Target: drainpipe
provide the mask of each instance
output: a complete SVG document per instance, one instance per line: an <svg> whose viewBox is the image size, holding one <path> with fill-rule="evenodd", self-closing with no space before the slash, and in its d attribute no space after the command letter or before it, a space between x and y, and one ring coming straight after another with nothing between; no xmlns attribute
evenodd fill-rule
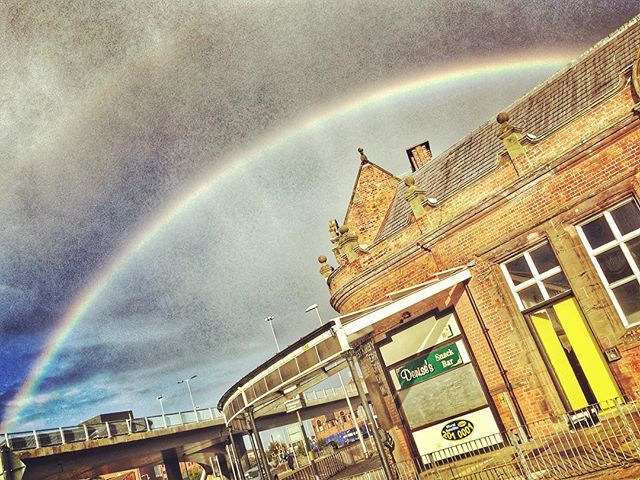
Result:
<svg viewBox="0 0 640 480"><path fill-rule="evenodd" d="M494 345L490 337L488 329L480 313L477 305L472 295L468 285L468 281L464 281L464 285L465 291L468 297L485 339L488 345L493 358L497 365L499 372L507 390L508 395L512 402L515 410L516 420L519 425L529 437L531 436L521 408L513 390L511 382L509 381L507 373L498 355Z"/></svg>

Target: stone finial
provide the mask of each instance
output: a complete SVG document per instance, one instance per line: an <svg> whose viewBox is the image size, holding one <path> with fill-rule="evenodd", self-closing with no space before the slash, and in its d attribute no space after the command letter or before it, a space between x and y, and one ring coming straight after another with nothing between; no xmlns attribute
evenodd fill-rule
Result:
<svg viewBox="0 0 640 480"><path fill-rule="evenodd" d="M510 118L508 113L506 112L501 112L498 114L496 119L499 124L503 124L507 122L508 122L509 118Z"/></svg>
<svg viewBox="0 0 640 480"><path fill-rule="evenodd" d="M350 262L358 257L358 250L359 244L358 239L358 235L349 231L349 227L345 225L341 225L339 229L340 234L338 242L338 249L340 254L345 256L348 262Z"/></svg>
<svg viewBox="0 0 640 480"><path fill-rule="evenodd" d="M496 120L500 125L500 129L498 136L503 142L509 156L513 160L518 156L526 152L525 151L520 141L522 137L522 130L514 126L509 122L510 118L508 112L501 112L497 115Z"/></svg>
<svg viewBox="0 0 640 480"><path fill-rule="evenodd" d="M321 265L320 269L320 273L325 279L329 277L334 270L334 267L333 267L327 263L327 257L323 255L322 255L318 257L318 260Z"/></svg>
<svg viewBox="0 0 640 480"><path fill-rule="evenodd" d="M339 236L337 220L333 219L328 222L330 237L331 242L335 244L338 240L338 236Z"/></svg>
<svg viewBox="0 0 640 480"><path fill-rule="evenodd" d="M357 149L360 154L360 158L361 164L369 163L368 162L368 158L364 152L364 149L361 147Z"/></svg>
<svg viewBox="0 0 640 480"><path fill-rule="evenodd" d="M426 192L415 185L415 179L410 175L404 178L404 182L407 187L407 190L404 195L411 208L415 218L420 218L426 214L423 204L426 199Z"/></svg>

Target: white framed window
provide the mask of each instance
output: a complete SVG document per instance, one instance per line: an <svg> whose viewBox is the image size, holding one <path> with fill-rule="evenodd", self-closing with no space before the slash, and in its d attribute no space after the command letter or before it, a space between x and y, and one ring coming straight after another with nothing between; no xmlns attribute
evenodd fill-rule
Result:
<svg viewBox="0 0 640 480"><path fill-rule="evenodd" d="M554 253L549 244L545 242L530 249L501 265L503 273L521 311L527 310L550 299L570 290L570 286Z"/></svg>
<svg viewBox="0 0 640 480"><path fill-rule="evenodd" d="M624 324L628 327L640 324L640 208L634 199L630 199L603 212L577 226L578 233L614 305Z"/></svg>

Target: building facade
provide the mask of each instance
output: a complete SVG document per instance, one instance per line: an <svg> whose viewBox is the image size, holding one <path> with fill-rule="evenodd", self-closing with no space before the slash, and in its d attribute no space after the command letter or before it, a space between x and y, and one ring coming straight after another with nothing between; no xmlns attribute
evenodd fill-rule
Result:
<svg viewBox="0 0 640 480"><path fill-rule="evenodd" d="M594 405L640 399L640 37L640 18L636 18L586 52L578 59L441 154L433 158L428 142L407 149L410 174L397 176L374 164L360 148L360 167L344 222L328 222L336 268L323 257L318 258L331 295L331 305L343 316L357 314L464 271L469 273L445 290L407 305L403 312L379 321L356 351L379 422L395 439L397 459L420 456L468 440L547 420Z"/></svg>
<svg viewBox="0 0 640 480"><path fill-rule="evenodd" d="M355 428L355 424L348 409L344 409L333 412L333 415L323 415L315 417L310 421L313 429L313 433L318 443L330 437L334 436L351 429Z"/></svg>

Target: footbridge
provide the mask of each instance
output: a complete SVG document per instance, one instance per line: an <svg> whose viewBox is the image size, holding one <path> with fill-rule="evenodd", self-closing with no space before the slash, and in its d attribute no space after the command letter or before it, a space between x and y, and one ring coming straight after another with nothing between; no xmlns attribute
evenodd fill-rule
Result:
<svg viewBox="0 0 640 480"><path fill-rule="evenodd" d="M95 477L100 475L148 465L165 464L166 469L176 468L179 461L199 462L209 473L212 459L217 459L227 476L231 477L226 468L225 447L229 442L229 432L222 415L215 407L190 411L93 424L0 434L0 448L8 449L24 464L24 468L16 470L15 479L22 473L22 480L66 480ZM331 388L305 392L306 405L299 413L304 420L345 408L345 394L342 388ZM257 428L265 430L298 422L297 416L287 412L284 405L256 417ZM347 384L346 391L354 405L359 405L356 388ZM241 444L242 432L234 434L237 444ZM6 480L12 480L11 476L5 474Z"/></svg>

